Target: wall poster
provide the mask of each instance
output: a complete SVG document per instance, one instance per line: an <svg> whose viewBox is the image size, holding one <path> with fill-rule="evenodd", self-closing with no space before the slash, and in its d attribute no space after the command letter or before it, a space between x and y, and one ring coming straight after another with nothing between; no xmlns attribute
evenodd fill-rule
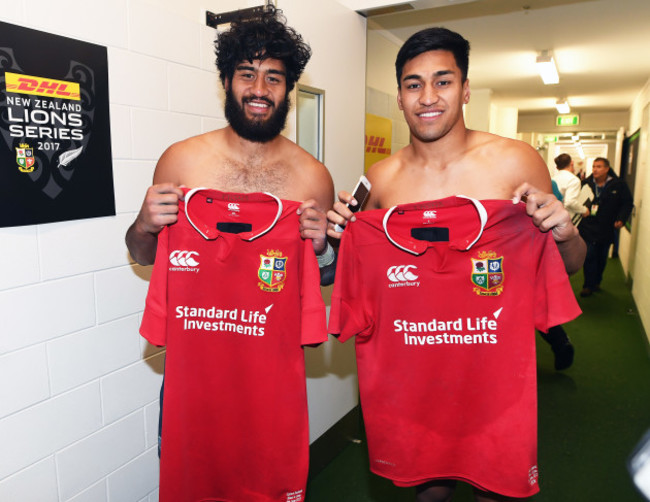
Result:
<svg viewBox="0 0 650 502"><path fill-rule="evenodd" d="M368 168L375 163L391 155L392 121L386 118L370 114L366 114L365 127L365 145L364 168L364 172L367 172Z"/></svg>
<svg viewBox="0 0 650 502"><path fill-rule="evenodd" d="M0 228L114 215L115 209L111 151L108 88L107 51L105 47L1 22L0 24Z"/></svg>

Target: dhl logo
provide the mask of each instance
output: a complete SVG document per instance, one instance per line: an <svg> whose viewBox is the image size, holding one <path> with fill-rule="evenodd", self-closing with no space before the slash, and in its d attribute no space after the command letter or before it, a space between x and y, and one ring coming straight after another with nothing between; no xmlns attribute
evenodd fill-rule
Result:
<svg viewBox="0 0 650 502"><path fill-rule="evenodd" d="M366 153L391 154L391 148L384 148L383 146L386 138L377 136L372 136L368 137L366 134L365 139Z"/></svg>
<svg viewBox="0 0 650 502"><path fill-rule="evenodd" d="M5 75L7 92L26 94L75 100L80 100L80 87L78 83L45 78L41 77L11 73L6 71Z"/></svg>

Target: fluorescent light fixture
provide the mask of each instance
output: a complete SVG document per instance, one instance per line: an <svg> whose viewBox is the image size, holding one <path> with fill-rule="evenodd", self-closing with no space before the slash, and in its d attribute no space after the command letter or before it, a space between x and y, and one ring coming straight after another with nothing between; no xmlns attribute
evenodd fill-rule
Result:
<svg viewBox="0 0 650 502"><path fill-rule="evenodd" d="M559 114L568 114L570 111L570 107L566 99L562 100L558 100L556 103L556 108Z"/></svg>
<svg viewBox="0 0 650 502"><path fill-rule="evenodd" d="M539 73L545 85L558 84L559 82L559 77L555 63L553 58L549 51L544 51L536 58L536 65Z"/></svg>

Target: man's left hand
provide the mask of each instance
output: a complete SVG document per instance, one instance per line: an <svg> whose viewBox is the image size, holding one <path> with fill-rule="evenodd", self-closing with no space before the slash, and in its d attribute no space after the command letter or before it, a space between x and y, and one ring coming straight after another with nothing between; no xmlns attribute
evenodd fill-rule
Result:
<svg viewBox="0 0 650 502"><path fill-rule="evenodd" d="M523 200L526 204L526 212L532 218L534 225L544 232L551 231L559 250L568 274L573 274L582 267L586 253L586 246L579 234L578 230L572 222L569 213L553 194L543 192L525 182L514 191L513 204Z"/></svg>
<svg viewBox="0 0 650 502"><path fill-rule="evenodd" d="M302 203L298 209L300 225L300 234L303 239L311 239L313 244L314 250L316 255L320 255L325 252L327 245L326 235L327 229L327 218L325 212L318 207L315 200L311 199Z"/></svg>
<svg viewBox="0 0 650 502"><path fill-rule="evenodd" d="M543 192L525 182L515 190L513 202L517 203L521 200L525 202L527 214L532 217L533 223L543 232L551 231L555 241L559 243L564 242L576 237L578 234L578 230L572 222L570 215L561 202L552 194Z"/></svg>

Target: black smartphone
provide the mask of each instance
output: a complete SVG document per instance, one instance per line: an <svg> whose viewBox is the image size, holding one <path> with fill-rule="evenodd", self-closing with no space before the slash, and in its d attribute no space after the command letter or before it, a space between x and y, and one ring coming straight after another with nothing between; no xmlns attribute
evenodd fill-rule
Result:
<svg viewBox="0 0 650 502"><path fill-rule="evenodd" d="M371 187L370 183L365 176L362 175L354 189L352 194L354 198L358 204L354 206L346 203L346 206L350 211L354 213L359 211L363 205L366 199L369 194ZM334 227L337 232L342 232L345 228L337 224Z"/></svg>

